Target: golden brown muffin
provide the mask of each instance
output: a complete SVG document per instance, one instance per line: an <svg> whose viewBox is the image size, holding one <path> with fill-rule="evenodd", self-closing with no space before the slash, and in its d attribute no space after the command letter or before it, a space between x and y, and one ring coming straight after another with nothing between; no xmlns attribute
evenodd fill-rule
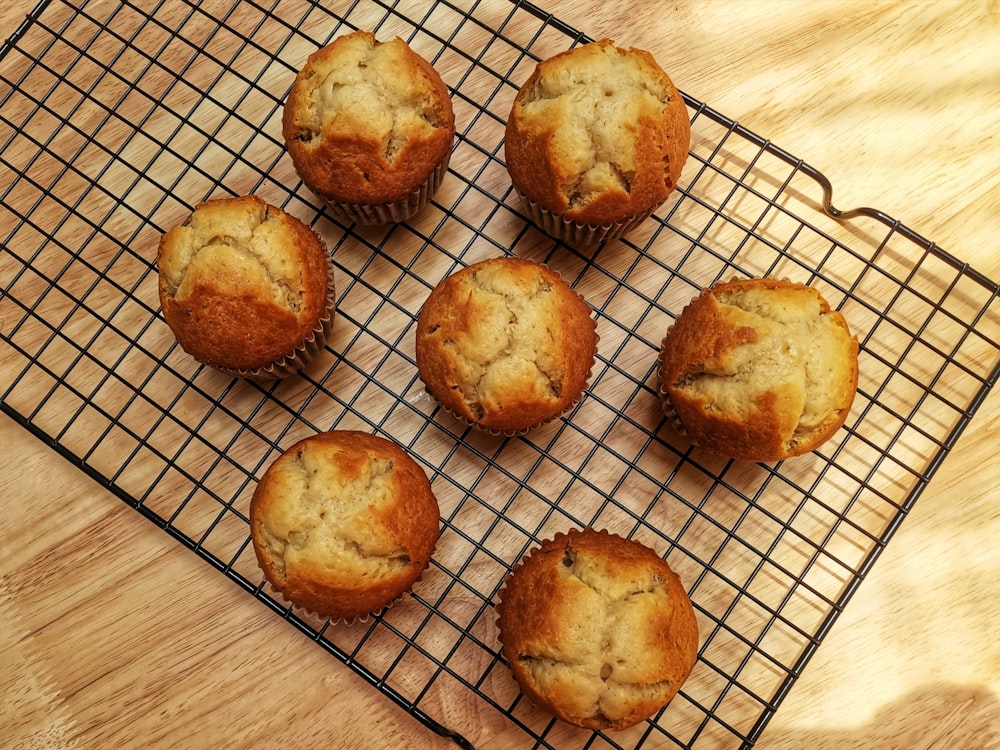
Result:
<svg viewBox="0 0 1000 750"><path fill-rule="evenodd" d="M252 195L212 200L199 204L183 224L173 227L162 236L158 247L159 297L166 322L184 350L200 362L234 375L250 377L282 377L301 369L323 347L332 324L335 298L332 265L326 248L316 233L296 218Z"/></svg>
<svg viewBox="0 0 1000 750"><path fill-rule="evenodd" d="M663 338L660 354L661 397L694 443L724 457L771 462L809 452L833 435L844 423L855 396L858 378L858 344L842 315L832 309L815 288L783 280L745 279L720 283L704 291L687 305Z"/></svg>
<svg viewBox="0 0 1000 750"><path fill-rule="evenodd" d="M676 186L690 146L690 122L684 101L666 73L646 50L621 49L607 39L565 51L538 64L515 98L506 128L505 155L512 183L536 223L554 237L578 244L605 241L629 232L661 205Z"/></svg>
<svg viewBox="0 0 1000 750"><path fill-rule="evenodd" d="M428 479L417 463L395 442L370 434L348 430L320 433L297 442L269 466L254 493L250 507L250 525L253 548L266 579L292 603L321 616L348 621L380 610L410 589L428 565L439 534L439 508Z"/></svg>
<svg viewBox="0 0 1000 750"><path fill-rule="evenodd" d="M446 173L455 132L454 113L447 88L434 68L399 38L379 43L369 31L359 31L339 37L311 55L296 77L283 111L283 138L294 165L304 184L326 201L341 220L370 224L406 220L429 201Z"/></svg>
<svg viewBox="0 0 1000 750"><path fill-rule="evenodd" d="M498 257L476 263L443 280L431 292L418 315L416 334L416 360L420 376L429 392L451 413L482 429L510 434L526 431L562 414L582 398L594 362L597 344L596 324L587 303L554 271L542 264L515 257Z"/></svg>
<svg viewBox="0 0 1000 750"><path fill-rule="evenodd" d="M602 531L587 528L556 535L526 556L507 578L497 606L499 634L504 655L523 693L539 706L563 721L593 729L623 729L650 717L672 699L690 673L697 658L698 635L694 609L676 574L654 551L641 543Z"/></svg>

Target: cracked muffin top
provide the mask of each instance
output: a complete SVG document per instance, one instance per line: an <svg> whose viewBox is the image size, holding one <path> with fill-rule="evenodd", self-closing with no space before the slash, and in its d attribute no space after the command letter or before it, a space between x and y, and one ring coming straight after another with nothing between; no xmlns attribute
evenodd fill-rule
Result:
<svg viewBox="0 0 1000 750"><path fill-rule="evenodd" d="M241 373L262 373L269 366L295 360L302 365L306 343L321 344L333 312L332 274L326 248L316 234L301 221L253 195L207 201L198 205L183 224L173 227L161 237L158 249L159 295L164 317L181 346L198 361L228 371Z"/></svg>
<svg viewBox="0 0 1000 750"><path fill-rule="evenodd" d="M448 411L472 424L491 431L510 434L522 432L562 414L581 398L593 366L597 344L596 325L589 306L556 272L541 263L515 257L498 257L476 263L446 278L431 291L418 316L416 332L416 362L426 388Z"/></svg>
<svg viewBox="0 0 1000 750"><path fill-rule="evenodd" d="M761 461L774 461L809 452L831 437L845 421L855 395L858 378L858 344L841 313L832 309L815 288L785 280L754 278L719 283L704 291L684 308L662 341L659 359L661 397L694 443L724 457Z"/></svg>
<svg viewBox="0 0 1000 750"><path fill-rule="evenodd" d="M620 49L607 39L565 51L539 63L517 94L506 126L505 153L512 182L521 194L549 212L586 225L607 225L655 210L675 188L690 146L690 124L684 101L666 73L647 51L632 48Z"/></svg>
<svg viewBox="0 0 1000 750"><path fill-rule="evenodd" d="M399 445L387 439L359 431L337 430L306 437L287 450L268 467L255 490L250 507L251 538L257 560L268 582L294 604L325 618L351 620L379 610L407 591L428 566L439 532L439 506L424 471Z"/></svg>
<svg viewBox="0 0 1000 750"><path fill-rule="evenodd" d="M438 72L399 37L381 43L369 32L361 30L340 37L312 54L297 75L284 106L282 126L286 148L303 182L326 201L380 204L400 200L419 187L449 155L454 136L454 114L448 91Z"/></svg>
<svg viewBox="0 0 1000 750"><path fill-rule="evenodd" d="M588 528L555 535L528 554L506 579L497 607L499 635L504 656L524 694L559 719L591 729L623 729L650 717L672 699L692 670L697 657L698 635L694 609L679 579L664 560L644 544L607 532Z"/></svg>

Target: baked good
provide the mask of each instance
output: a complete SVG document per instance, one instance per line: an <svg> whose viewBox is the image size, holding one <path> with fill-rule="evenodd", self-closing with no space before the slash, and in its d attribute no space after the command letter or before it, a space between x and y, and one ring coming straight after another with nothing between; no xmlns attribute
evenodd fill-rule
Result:
<svg viewBox="0 0 1000 750"><path fill-rule="evenodd" d="M448 90L436 70L399 38L379 43L372 33L361 30L337 38L311 55L296 77L283 109L282 131L288 154L305 185L327 202L335 216L348 223L375 224L406 220L430 200L447 171L455 130L454 114Z"/></svg>
<svg viewBox="0 0 1000 750"><path fill-rule="evenodd" d="M182 348L198 361L239 377L280 378L302 369L325 344L333 319L335 303L333 268L327 249L316 233L296 218L253 195L215 199L198 204L188 218L162 235L158 246L159 296L164 318Z"/></svg>
<svg viewBox="0 0 1000 750"><path fill-rule="evenodd" d="M252 497L249 516L252 544L260 566L268 582L294 604L321 616L349 621L382 609L410 589L428 565L439 534L439 507L428 480L420 466L396 442L360 431L336 430L307 437L286 450L267 468Z"/></svg>
<svg viewBox="0 0 1000 750"><path fill-rule="evenodd" d="M833 309L815 288L785 280L750 278L719 283L703 291L684 308L663 339L659 356L660 392L669 413L673 413L693 443L725 457L759 461L774 461L809 452L833 435L845 421L856 392L858 376L858 344L841 313Z"/></svg>
<svg viewBox="0 0 1000 750"><path fill-rule="evenodd" d="M448 276L431 291L418 316L416 332L416 364L427 390L451 413L475 426L498 433L517 434L555 418L579 401L590 377L597 346L596 325L589 306L555 271L538 262L504 255L479 262Z"/></svg>
<svg viewBox="0 0 1000 750"><path fill-rule="evenodd" d="M506 579L497 605L499 636L504 656L524 695L562 721L593 729L625 729L651 716L672 699L692 670L697 657L698 633L693 607L679 579L664 560L643 544L608 532L587 528L557 534L529 553Z"/></svg>
<svg viewBox="0 0 1000 750"><path fill-rule="evenodd" d="M689 151L690 123L685 103L671 80L648 51L621 48L606 39L566 51L539 63L516 95L506 126L505 157L512 182L533 221L552 236L574 244L588 244L612 239L632 230L664 202L676 186Z"/></svg>

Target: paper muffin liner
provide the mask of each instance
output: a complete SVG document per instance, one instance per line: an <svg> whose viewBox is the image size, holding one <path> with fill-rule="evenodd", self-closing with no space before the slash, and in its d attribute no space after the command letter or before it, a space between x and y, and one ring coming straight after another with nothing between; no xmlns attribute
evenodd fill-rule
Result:
<svg viewBox="0 0 1000 750"><path fill-rule="evenodd" d="M402 222L410 218L427 205L440 186L447 172L450 161L451 149L450 147L426 180L411 192L399 200L382 204L342 202L323 196L325 202L332 214L343 223L354 223L368 226Z"/></svg>
<svg viewBox="0 0 1000 750"><path fill-rule="evenodd" d="M371 618L383 615L387 612L408 594L412 592L412 587L418 584L422 577L422 573L407 590L402 592L378 608L349 618L336 615L329 615L301 605L293 601L280 589L274 587L276 592L280 595L281 599L294 608L317 618L328 620L331 626L341 625L350 626L367 623Z"/></svg>
<svg viewBox="0 0 1000 750"><path fill-rule="evenodd" d="M252 369L230 368L218 365L211 365L223 373L242 378L264 380L276 380L292 375L300 371L310 363L317 353L324 348L332 330L336 309L336 292L332 257L327 252L327 285L326 304L324 312L313 329L295 349L278 360L261 367Z"/></svg>
<svg viewBox="0 0 1000 750"><path fill-rule="evenodd" d="M600 336L597 330L596 321L591 315L590 319L593 325L595 337L590 366L584 379L584 384L575 398L560 411L536 422L516 430L502 430L485 426L477 421L457 412L436 398L428 386L423 373L418 371L418 376L424 385L425 391L445 412L458 421L482 432L496 436L515 437L524 435L545 425L565 415L578 405L583 398L589 386L593 373L593 368L596 363L600 340ZM582 294L571 288L571 290L578 299L587 304ZM551 272L562 278L560 274L546 264L539 263Z"/></svg>
<svg viewBox="0 0 1000 750"><path fill-rule="evenodd" d="M515 186L515 190L519 196L531 220L540 228L554 238L574 246L594 245L616 239L630 232L650 217L657 206L618 222L605 225L585 224L571 220L545 209Z"/></svg>
<svg viewBox="0 0 1000 750"><path fill-rule="evenodd" d="M668 390L664 375L665 369L665 350L664 343L673 326L669 326L662 340L657 358L657 374L658 382L657 391L662 411L677 433L690 441L691 437L687 431L675 409Z"/></svg>

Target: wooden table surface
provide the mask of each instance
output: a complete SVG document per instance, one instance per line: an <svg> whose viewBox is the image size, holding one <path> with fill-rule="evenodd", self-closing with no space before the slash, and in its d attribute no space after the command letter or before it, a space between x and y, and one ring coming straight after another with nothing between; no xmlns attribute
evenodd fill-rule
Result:
<svg viewBox="0 0 1000 750"><path fill-rule="evenodd" d="M33 748L220 747L450 747L337 662L321 657L315 645L5 417L0 425L0 607L0 746ZM684 1L553 1L543 5L586 34L652 50L682 89L809 161L833 181L838 206L875 205L993 278L1000 279L1000 9L996 0L925 2ZM1000 463L997 459L1000 394L993 392L763 734L758 748L1000 748ZM10 0L3 5L0 35L7 38L35 2ZM517 746L510 737L479 738L481 749Z"/></svg>

